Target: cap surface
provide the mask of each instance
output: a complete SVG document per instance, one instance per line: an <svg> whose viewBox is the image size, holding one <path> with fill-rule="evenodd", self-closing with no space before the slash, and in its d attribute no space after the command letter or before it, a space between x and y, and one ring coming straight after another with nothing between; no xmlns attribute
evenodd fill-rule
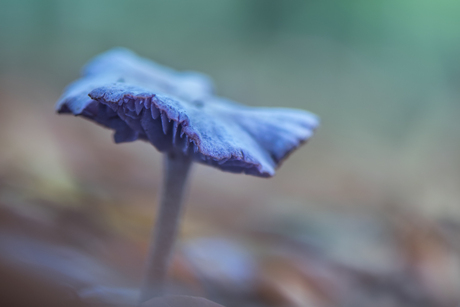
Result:
<svg viewBox="0 0 460 307"><path fill-rule="evenodd" d="M59 113L71 113L85 117L115 131L114 138L116 143L129 142L139 139L151 142L160 152L180 151L188 155L192 155L195 161L210 165L225 171L268 177L275 175L275 170L287 155L311 137L320 122L316 115L302 110L279 108L262 108L248 107L213 95L213 87L209 78L202 74L191 72L177 72L140 57L128 50L117 48L97 56L84 69L81 78L69 86L59 100L56 107Z"/></svg>

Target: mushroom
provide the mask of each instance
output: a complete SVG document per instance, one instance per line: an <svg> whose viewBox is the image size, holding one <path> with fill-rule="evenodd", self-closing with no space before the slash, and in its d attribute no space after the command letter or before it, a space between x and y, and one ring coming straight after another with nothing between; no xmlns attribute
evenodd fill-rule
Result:
<svg viewBox="0 0 460 307"><path fill-rule="evenodd" d="M212 166L221 170L236 173L243 173L260 177L270 177L275 174L275 170L288 155L311 137L319 122L318 117L306 111L293 109L248 107L214 95L212 83L207 76L193 72L177 72L140 57L126 49L116 48L98 56L87 64L80 79L68 86L55 107L58 113L69 113L86 118L115 131L114 137L115 143L130 142L140 139L149 142L165 155L164 184L160 200L159 212L153 235L144 284L141 293L141 300L145 301L155 296L162 295L169 261L177 231L182 204L183 193L192 161Z"/></svg>

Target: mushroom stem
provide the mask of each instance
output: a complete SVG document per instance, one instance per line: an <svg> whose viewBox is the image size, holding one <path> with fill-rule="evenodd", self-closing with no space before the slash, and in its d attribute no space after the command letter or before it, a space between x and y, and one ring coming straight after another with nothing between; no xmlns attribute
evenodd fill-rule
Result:
<svg viewBox="0 0 460 307"><path fill-rule="evenodd" d="M161 195L160 204L151 242L149 251L144 283L141 292L141 302L145 302L153 297L163 295L167 271L171 258L173 245L175 241L179 223L183 197L188 174L192 160L190 156L186 156L181 153L168 153L165 157L165 164L163 190Z"/></svg>

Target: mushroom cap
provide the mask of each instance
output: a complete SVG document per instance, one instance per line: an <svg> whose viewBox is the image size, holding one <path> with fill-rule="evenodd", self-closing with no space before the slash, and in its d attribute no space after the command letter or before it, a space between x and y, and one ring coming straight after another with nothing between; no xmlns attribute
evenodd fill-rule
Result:
<svg viewBox="0 0 460 307"><path fill-rule="evenodd" d="M248 107L214 95L212 82L207 76L194 72L177 72L140 57L127 49L117 48L95 57L84 69L81 78L68 86L55 107L59 113L71 113L94 121L115 131L114 138L116 143L129 142L139 139L150 142L161 152L170 152L179 151L192 156L195 161L216 167L224 171L248 174L263 177L270 177L275 174L275 170L290 153L311 137L319 122L318 116L306 111L295 109Z"/></svg>

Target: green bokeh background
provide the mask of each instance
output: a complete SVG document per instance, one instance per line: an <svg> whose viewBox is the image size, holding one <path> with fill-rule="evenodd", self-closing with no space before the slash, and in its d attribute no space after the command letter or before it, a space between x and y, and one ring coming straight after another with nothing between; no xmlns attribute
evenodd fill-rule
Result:
<svg viewBox="0 0 460 307"><path fill-rule="evenodd" d="M95 269L107 265L122 276L122 282L136 288L141 280L149 236L162 179L161 155L148 143L137 142L114 145L111 132L79 118L55 114L54 106L65 86L77 78L83 65L96 54L117 46L126 47L161 64L180 70L197 70L213 77L217 94L251 106L279 106L305 109L320 115L321 125L314 137L285 161L274 178L266 179L226 173L201 165L195 165L177 250L194 243L193 239L230 237L261 266L257 280L280 280L278 286L266 287L265 294L281 293L301 306L314 306L316 283L299 284L291 255L306 260L301 269L317 270L325 265L334 283L328 284L321 306L389 306L394 298L397 306L455 306L459 305L460 265L460 0L209 0L127 1L113 0L0 0L0 219L14 221L0 225L0 239L14 227L20 234L1 246L17 260L24 254L38 263L49 260L19 247L23 237L31 237L36 244L57 236L61 244L100 260L94 267L73 260L68 262L74 271L87 272L97 286L114 280L99 278ZM194 292L230 306L244 306L245 297L230 291L225 301L203 292ZM366 278L350 287L340 268L373 276L375 283ZM321 258L312 261L310 253L291 248L287 242L297 242ZM363 305L355 303L360 296L365 298ZM407 305L413 296L421 301ZM44 237L38 229L48 229ZM257 233L269 234L263 240ZM180 250L176 255L187 258ZM269 300L268 306L279 306Z"/></svg>
<svg viewBox="0 0 460 307"><path fill-rule="evenodd" d="M107 166L95 147L82 139L88 138L95 143L103 143L116 158L118 150L136 161L150 161L155 172L161 169L160 156L145 144L112 145L109 132L88 123L53 115L53 106L65 85L77 78L82 65L93 56L115 46L127 47L162 64L181 70L196 70L209 74L215 81L218 94L249 105L295 107L309 110L321 116L322 125L310 143L293 155L270 181L231 175L197 166L197 195L212 195L202 201L212 203L222 193L233 203L241 201L228 190L252 196L245 204L259 201L261 208L268 200L277 199L274 205L292 203L321 208L341 208L345 205L361 208L397 208L436 217L460 218L460 86L460 2L453 0L312 0L306 1L244 0L101 1L3 0L0 5L0 67L2 96L0 102L2 138L0 170L6 184L29 177L30 168L40 185L46 185L52 195L89 179L76 172L71 151L54 134L84 151L89 149L95 158L94 165ZM65 137L60 129L72 129L81 139ZM45 117L47 129L35 123ZM90 184L101 182L95 174ZM11 174L20 169L22 176ZM123 177L121 170L113 176ZM127 180L118 183L124 187Z"/></svg>
<svg viewBox="0 0 460 307"><path fill-rule="evenodd" d="M280 180L311 192L300 195L321 203L341 203L384 204L394 202L443 215L458 214L460 175L460 89L460 2L451 0L354 1L277 1L273 0L191 1L4 1L0 13L0 66L4 91L11 91L0 99L0 108L12 108L7 98L27 94L42 97L33 101L34 107L50 112L63 87L76 78L83 64L91 57L114 46L124 46L165 65L181 70L198 70L214 77L218 94L249 105L281 106L307 109L322 116L322 126L310 145L300 151L280 171ZM15 131L4 126L3 133L13 137ZM23 121L22 126L33 125Z"/></svg>

